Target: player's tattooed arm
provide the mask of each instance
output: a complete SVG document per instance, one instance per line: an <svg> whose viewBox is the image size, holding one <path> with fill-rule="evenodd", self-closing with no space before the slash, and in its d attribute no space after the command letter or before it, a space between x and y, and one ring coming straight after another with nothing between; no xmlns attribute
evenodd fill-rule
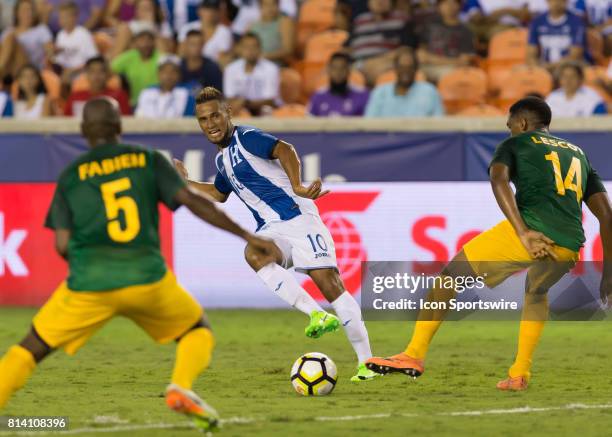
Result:
<svg viewBox="0 0 612 437"><path fill-rule="evenodd" d="M216 227L238 236L248 242L254 249L259 251L264 259L268 262L275 262L276 256L280 250L276 246L273 242L267 239L261 238L249 232L233 221L224 211L217 207L212 199L208 196L190 187L184 187L178 191L174 199L179 203L185 206L195 215L204 221Z"/></svg>
<svg viewBox="0 0 612 437"><path fill-rule="evenodd" d="M70 238L70 234L71 236L70 230L66 229L57 229L55 232L55 246L57 253L65 259L67 259L68 255L68 245Z"/></svg>
<svg viewBox="0 0 612 437"><path fill-rule="evenodd" d="M612 307L612 209L608 196L606 192L599 192L590 196L586 201L587 205L590 210L597 218L600 224L600 232L603 249L604 263L602 278L600 286L600 296L603 304L609 308Z"/></svg>
<svg viewBox="0 0 612 437"><path fill-rule="evenodd" d="M500 208L515 230L520 240L532 258L537 259L541 259L549 257L557 259L554 249L554 241L539 232L529 229L520 214L513 191L510 185L510 170L507 165L500 163L493 163L490 169L490 180L493 192Z"/></svg>
<svg viewBox="0 0 612 437"><path fill-rule="evenodd" d="M224 203L228 198L230 194L223 193L217 190L213 183L200 182L189 180L188 172L183 162L177 159L173 159L174 166L179 173L188 184L191 187L210 196L213 200Z"/></svg>
<svg viewBox="0 0 612 437"><path fill-rule="evenodd" d="M283 141L278 141L271 153L272 158L279 160L291 183L294 193L299 196L312 199L316 199L323 196L329 192L329 190L322 190L322 180L319 178L307 186L302 185L301 172L301 163L297 153L292 145Z"/></svg>

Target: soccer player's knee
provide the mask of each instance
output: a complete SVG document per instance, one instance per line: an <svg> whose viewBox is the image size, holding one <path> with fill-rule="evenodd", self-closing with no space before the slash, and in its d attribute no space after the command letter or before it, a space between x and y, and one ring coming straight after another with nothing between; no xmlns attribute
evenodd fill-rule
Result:
<svg viewBox="0 0 612 437"><path fill-rule="evenodd" d="M263 258L259 252L255 250L248 244L245 249L245 259L250 266L256 271L257 271L264 267L268 262Z"/></svg>
<svg viewBox="0 0 612 437"><path fill-rule="evenodd" d="M32 328L32 329L24 339L20 342L20 346L29 351L32 355L37 363L41 361L54 350L42 340Z"/></svg>

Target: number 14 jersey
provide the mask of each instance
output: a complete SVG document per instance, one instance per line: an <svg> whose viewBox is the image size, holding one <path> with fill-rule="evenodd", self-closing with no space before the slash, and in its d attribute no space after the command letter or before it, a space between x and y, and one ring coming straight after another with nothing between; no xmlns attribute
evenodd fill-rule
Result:
<svg viewBox="0 0 612 437"><path fill-rule="evenodd" d="M529 228L543 233L554 241L558 245L577 252L585 241L582 223L582 202L587 200L593 194L606 190L582 149L561 138L555 137L544 131L537 130L508 138L497 147L491 163L503 163L509 167L511 180L516 189L516 200L521 216Z"/></svg>
<svg viewBox="0 0 612 437"><path fill-rule="evenodd" d="M158 203L162 202L173 211L179 206L173 198L185 183L166 158L158 152L140 147L118 144L109 144L96 147L78 158L63 171L59 178L53 200L44 225L53 229L68 229L71 233L68 250L69 269L68 288L74 291L102 291L155 282L161 279L166 271L166 265L160 251L160 241L158 229Z"/></svg>

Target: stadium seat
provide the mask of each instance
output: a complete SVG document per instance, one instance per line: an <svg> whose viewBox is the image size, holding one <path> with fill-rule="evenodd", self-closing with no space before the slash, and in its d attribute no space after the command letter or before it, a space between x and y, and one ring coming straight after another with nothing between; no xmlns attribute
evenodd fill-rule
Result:
<svg viewBox="0 0 612 437"><path fill-rule="evenodd" d="M445 74L440 80L438 84L438 88L444 103L447 113L454 114L470 106L480 103L484 103L487 91L487 77L485 72L479 68L471 67L462 67Z"/></svg>
<svg viewBox="0 0 612 437"><path fill-rule="evenodd" d="M500 90L500 94L495 105L504 112L517 100L524 97L529 94L535 93L545 97L552 91L553 85L553 79L550 73L546 69L539 67L534 67L520 66L514 68L505 76L503 84Z"/></svg>
<svg viewBox="0 0 612 437"><path fill-rule="evenodd" d="M286 103L297 103L301 102L302 96L302 79L300 74L296 70L289 68L281 68L280 78L281 98Z"/></svg>
<svg viewBox="0 0 612 437"><path fill-rule="evenodd" d="M103 55L107 54L112 47L114 43L114 38L107 33L103 32L94 32L93 35L94 41L97 47L99 52Z"/></svg>
<svg viewBox="0 0 612 437"><path fill-rule="evenodd" d="M598 65L607 66L609 61L606 57L604 53L604 45L605 47L604 39L601 33L597 29L592 28L588 29L586 34L587 46L589 52L592 57L594 62Z"/></svg>
<svg viewBox="0 0 612 437"><path fill-rule="evenodd" d="M288 104L276 109L272 113L273 117L286 118L299 118L307 116L307 109L305 105L299 104Z"/></svg>
<svg viewBox="0 0 612 437"><path fill-rule="evenodd" d="M396 81L396 74L394 70L390 70L377 77L376 86L382 85L387 83L391 83ZM419 69L416 74L415 81L426 81L426 77L424 73Z"/></svg>
<svg viewBox="0 0 612 437"><path fill-rule="evenodd" d="M331 29L321 33L313 35L307 40L305 49L304 58L305 60L315 62L322 62L326 63L330 58L332 54L340 50L348 37L348 31Z"/></svg>
<svg viewBox="0 0 612 437"><path fill-rule="evenodd" d="M80 73L72 82L71 87L71 91L75 92L77 91L90 90L90 85L86 76L85 73ZM117 75L113 75L107 83L107 87L111 89L121 89L121 78Z"/></svg>
<svg viewBox="0 0 612 437"><path fill-rule="evenodd" d="M297 35L298 49L303 49L309 37L315 34L332 28L334 21L334 13L336 5L336 0L307 0L301 5L298 19L297 28Z"/></svg>
<svg viewBox="0 0 612 437"><path fill-rule="evenodd" d="M607 76L607 69L601 66L588 66L584 68L585 78L585 84L595 89L602 97L607 103L612 103L612 97L607 91L603 85L609 80Z"/></svg>
<svg viewBox="0 0 612 437"><path fill-rule="evenodd" d="M502 116L505 114L497 107L482 103L475 105L471 106L464 109L454 115L460 116L477 117L487 117Z"/></svg>
<svg viewBox="0 0 612 437"><path fill-rule="evenodd" d="M514 66L524 64L527 56L528 40L528 33L527 29L521 28L516 28L503 31L496 34L492 37L489 46L488 56L486 61L487 67L489 89L494 92L498 92L503 82L504 75Z"/></svg>

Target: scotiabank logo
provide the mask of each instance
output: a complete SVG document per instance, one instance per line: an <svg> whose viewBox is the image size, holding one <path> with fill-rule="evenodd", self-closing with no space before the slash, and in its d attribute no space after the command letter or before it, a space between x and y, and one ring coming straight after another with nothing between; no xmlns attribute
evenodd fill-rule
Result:
<svg viewBox="0 0 612 437"><path fill-rule="evenodd" d="M28 274L28 270L19 253L19 249L21 246L27 235L27 231L23 229L19 229L9 230L5 229L4 217L4 213L0 210L0 276L4 276L6 269L14 276L25 276Z"/></svg>
<svg viewBox="0 0 612 437"><path fill-rule="evenodd" d="M346 288L352 295L360 290L361 270L361 263L367 260L367 252L363 246L360 234L354 224L342 213L351 212L365 212L380 193L378 192L340 192L328 194L316 201L317 206L322 220L329 229L334 241L338 266L343 281ZM307 279L301 284L313 297L319 300L325 299L311 279Z"/></svg>

